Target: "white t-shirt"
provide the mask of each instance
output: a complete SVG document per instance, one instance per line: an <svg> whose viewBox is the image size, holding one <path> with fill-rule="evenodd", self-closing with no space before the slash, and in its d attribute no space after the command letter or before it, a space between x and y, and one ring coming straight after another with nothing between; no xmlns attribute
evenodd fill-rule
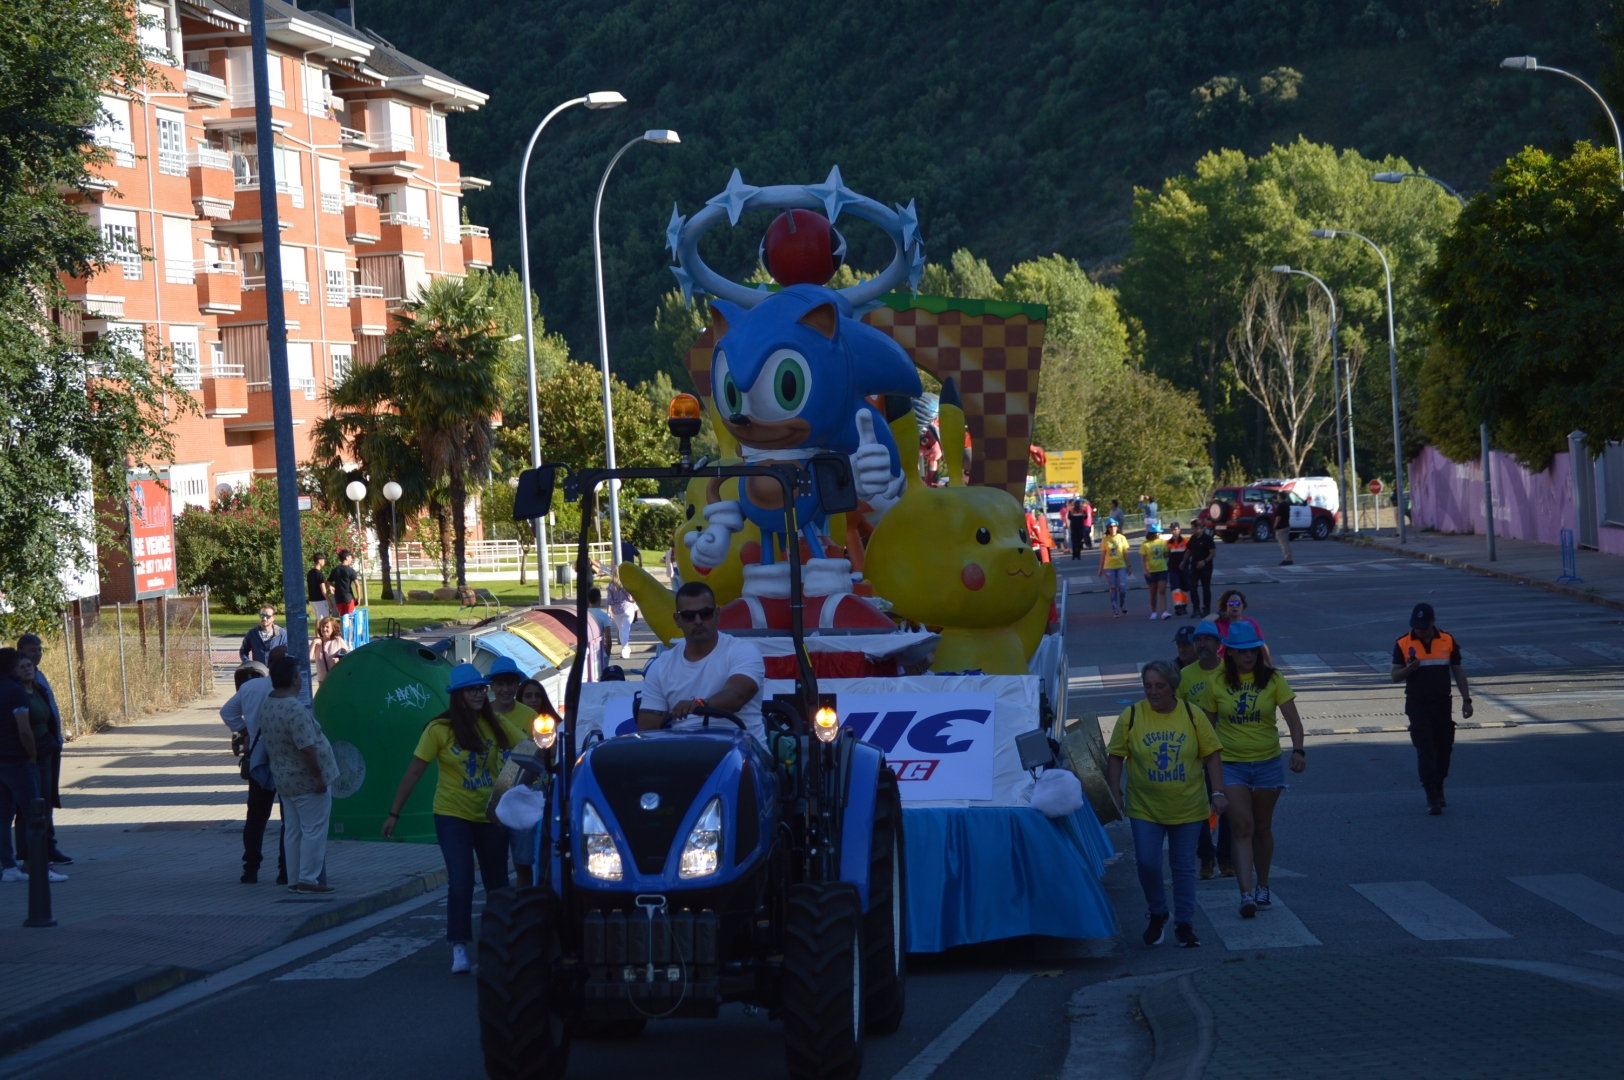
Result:
<svg viewBox="0 0 1624 1080"><path fill-rule="evenodd" d="M648 668L644 679L640 709L665 712L678 702L699 698L707 699L720 692L733 675L745 675L757 684L757 693L735 713L744 722L749 733L764 744L765 732L761 709L762 695L766 680L764 659L757 648L720 632L716 647L702 660L691 662L684 657L685 645L679 644L661 654ZM692 727L703 724L703 717L690 716L676 721L673 726ZM727 721L712 718L710 726L732 727Z"/></svg>

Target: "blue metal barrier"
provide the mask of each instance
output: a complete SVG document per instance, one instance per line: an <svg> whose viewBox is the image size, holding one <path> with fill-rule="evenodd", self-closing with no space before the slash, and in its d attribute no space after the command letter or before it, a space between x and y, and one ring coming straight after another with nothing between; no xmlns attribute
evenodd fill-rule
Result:
<svg viewBox="0 0 1624 1080"><path fill-rule="evenodd" d="M362 607L341 617L341 635L347 649L352 651L370 642L370 626L369 609Z"/></svg>
<svg viewBox="0 0 1624 1080"><path fill-rule="evenodd" d="M1562 528L1560 532L1560 540L1562 564L1562 575L1557 579L1557 583L1582 582L1582 578L1577 575L1575 534L1572 529Z"/></svg>

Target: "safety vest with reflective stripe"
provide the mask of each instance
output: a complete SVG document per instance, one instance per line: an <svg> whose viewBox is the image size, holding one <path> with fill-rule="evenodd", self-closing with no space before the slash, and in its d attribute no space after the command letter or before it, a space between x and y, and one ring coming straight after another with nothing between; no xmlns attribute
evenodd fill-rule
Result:
<svg viewBox="0 0 1624 1080"><path fill-rule="evenodd" d="M1398 639L1396 644L1399 655L1408 663L1410 649L1414 647L1420 670L1411 673L1406 680L1406 697L1432 699L1449 697L1451 685L1450 663L1457 646L1451 634L1438 630L1429 646L1413 631Z"/></svg>

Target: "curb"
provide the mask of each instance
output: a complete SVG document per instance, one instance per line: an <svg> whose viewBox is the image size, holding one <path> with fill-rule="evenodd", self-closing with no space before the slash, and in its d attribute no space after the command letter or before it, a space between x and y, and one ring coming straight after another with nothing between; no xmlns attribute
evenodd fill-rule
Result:
<svg viewBox="0 0 1624 1080"><path fill-rule="evenodd" d="M1451 557L1407 550L1398 546L1390 546L1360 537L1336 536L1337 541L1473 572L1483 576L1529 585L1557 594L1616 610L1624 611L1624 600L1610 598L1535 578L1510 573Z"/></svg>
<svg viewBox="0 0 1624 1080"><path fill-rule="evenodd" d="M1151 1027L1154 1041L1152 1064L1143 1080L1201 1080L1216 1043L1215 1023L1211 1010L1194 989L1193 974L1184 974L1149 988L1140 996L1140 1007Z"/></svg>
<svg viewBox="0 0 1624 1080"><path fill-rule="evenodd" d="M416 876L394 886L361 896L335 909L309 916L259 945L203 968L151 966L61 997L0 1024L0 1058L60 1033L150 1000L173 989L224 970L292 941L356 920L442 886L448 878L444 869Z"/></svg>

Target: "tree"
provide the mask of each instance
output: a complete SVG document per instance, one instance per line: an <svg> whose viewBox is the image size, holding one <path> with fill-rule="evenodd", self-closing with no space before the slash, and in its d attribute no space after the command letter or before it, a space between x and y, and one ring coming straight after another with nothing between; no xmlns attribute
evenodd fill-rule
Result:
<svg viewBox="0 0 1624 1080"><path fill-rule="evenodd" d="M563 365L548 382L541 397L541 437L544 460L565 462L573 468L605 465L605 428L600 369L572 361ZM658 412L648 399L616 378L611 381L618 465L625 467L669 465L673 459L674 445L665 424L664 410Z"/></svg>
<svg viewBox="0 0 1624 1080"><path fill-rule="evenodd" d="M1422 393L1429 425L1451 433L1452 449L1465 450L1461 433L1487 421L1494 444L1534 470L1544 468L1572 430L1582 430L1592 451L1624 436L1624 327L1620 322L1616 283L1624 276L1624 239L1620 232L1619 158L1614 150L1580 142L1565 160L1529 147L1496 172L1488 190L1472 201L1440 248L1438 264L1424 282L1425 295L1437 305L1434 347L1427 359Z"/></svg>
<svg viewBox="0 0 1624 1080"><path fill-rule="evenodd" d="M469 486L481 484L490 475L493 446L493 422L501 410L505 393L502 346L490 291L482 274L462 278L440 277L421 290L419 298L406 303L388 337L385 355L379 360L381 386L388 386L389 399L413 430L428 476L446 484L457 586L466 586L466 511Z"/></svg>
<svg viewBox="0 0 1624 1080"><path fill-rule="evenodd" d="M514 521L512 517L518 480L517 476L505 478L496 475L481 491L480 505L487 536L497 540L514 540L519 544L521 552L519 585L527 584L528 565L531 550L535 547L536 537L529 522Z"/></svg>
<svg viewBox="0 0 1624 1080"><path fill-rule="evenodd" d="M107 157L86 136L101 114L100 91L109 85L150 83L150 73L135 39L132 7L119 0L10 0L0 7L0 504L7 508L0 525L0 637L52 627L63 596L62 574L87 568L89 542L112 539L87 509L93 487L107 500L125 503L127 467L152 468L172 458L172 424L197 406L168 373L172 361L153 342L110 335L85 343L77 330L82 312L68 301L57 275L86 276L104 263L104 249L97 227L82 205L96 197L89 169Z"/></svg>

